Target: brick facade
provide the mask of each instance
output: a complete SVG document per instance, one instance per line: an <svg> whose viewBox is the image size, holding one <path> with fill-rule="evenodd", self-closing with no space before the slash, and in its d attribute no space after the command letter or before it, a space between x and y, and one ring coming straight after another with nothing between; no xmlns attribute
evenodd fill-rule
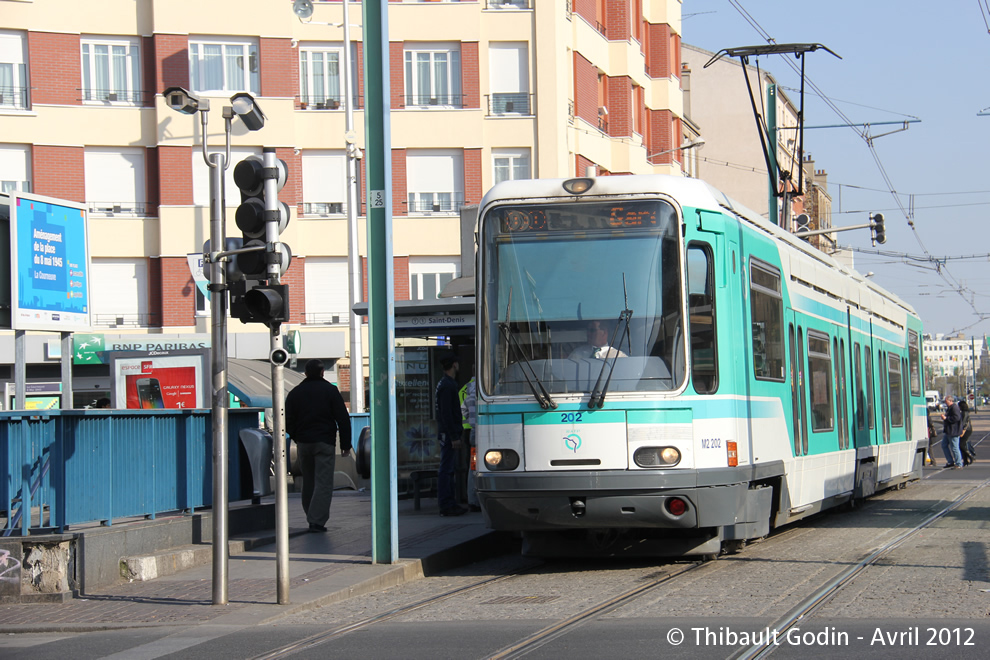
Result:
<svg viewBox="0 0 990 660"><path fill-rule="evenodd" d="M81 203L85 202L84 147L34 145L31 158L33 191L38 194L69 200Z"/></svg>
<svg viewBox="0 0 990 660"><path fill-rule="evenodd" d="M482 155L482 150L478 148L463 149L465 200L466 205L479 204L483 195L482 172L483 168Z"/></svg>
<svg viewBox="0 0 990 660"><path fill-rule="evenodd" d="M160 279L161 323L162 327L179 326L191 326L195 324L195 284L190 273L186 257L161 257L151 261L158 261L161 275ZM151 288L151 279L149 275L149 288Z"/></svg>
<svg viewBox="0 0 990 660"><path fill-rule="evenodd" d="M299 89L299 58L297 49L293 48L290 39L261 37L259 41L260 76L260 88L261 96L268 97L296 97Z"/></svg>
<svg viewBox="0 0 990 660"><path fill-rule="evenodd" d="M608 130L608 135L618 137L630 137L632 133L632 80L629 76L609 77L607 86Z"/></svg>
<svg viewBox="0 0 990 660"><path fill-rule="evenodd" d="M190 87L189 70L188 37L184 35L162 34L155 34L154 38L154 60L155 74L153 91L160 93L169 87L178 86L188 89Z"/></svg>
<svg viewBox="0 0 990 660"><path fill-rule="evenodd" d="M280 277L280 283L289 285L289 298L290 318L289 323L301 325L305 323L306 313L305 280L305 257L293 257L288 270Z"/></svg>
<svg viewBox="0 0 990 660"><path fill-rule="evenodd" d="M407 202L408 193L407 188L406 149L392 149L392 210L393 216L408 215Z"/></svg>
<svg viewBox="0 0 990 660"><path fill-rule="evenodd" d="M398 257L393 255L393 278L394 300L410 300L409 256ZM366 256L361 256L362 290L362 300L369 301L368 266L368 260Z"/></svg>
<svg viewBox="0 0 990 660"><path fill-rule="evenodd" d="M463 108L480 108L480 83L479 46L478 42L461 42L462 83L463 103Z"/></svg>
<svg viewBox="0 0 990 660"><path fill-rule="evenodd" d="M394 109L403 108L406 106L404 91L405 76L404 71L404 44L401 42L389 42L390 96L391 107Z"/></svg>
<svg viewBox="0 0 990 660"><path fill-rule="evenodd" d="M598 124L598 105L599 101L598 82L598 71L591 62L575 50L573 58L575 116L583 119L594 125Z"/></svg>
<svg viewBox="0 0 990 660"><path fill-rule="evenodd" d="M31 101L36 104L81 105L81 95L82 77L80 35L29 31L27 34L28 56L30 64Z"/></svg>
<svg viewBox="0 0 990 660"><path fill-rule="evenodd" d="M192 168L192 147L184 146L162 146L156 148L158 163L158 171L168 174L160 180L159 191L159 204L164 205L193 205Z"/></svg>

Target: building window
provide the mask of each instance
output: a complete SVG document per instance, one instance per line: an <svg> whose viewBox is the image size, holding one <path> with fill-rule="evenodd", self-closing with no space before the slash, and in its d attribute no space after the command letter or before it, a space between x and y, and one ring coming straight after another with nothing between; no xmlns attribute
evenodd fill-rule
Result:
<svg viewBox="0 0 990 660"><path fill-rule="evenodd" d="M81 42L82 57L83 101L95 102L135 104L141 103L140 52L137 40L125 38L104 38L98 39L84 38Z"/></svg>
<svg viewBox="0 0 990 660"><path fill-rule="evenodd" d="M459 150L424 150L407 150L406 166L408 193L408 213L450 213L459 211L464 202L464 180L463 153Z"/></svg>
<svg viewBox="0 0 990 660"><path fill-rule="evenodd" d="M221 92L226 95L234 92L247 91L258 95L260 87L258 44L252 41L226 38L222 41L190 41L189 46L190 83L193 91L202 93L213 92Z"/></svg>
<svg viewBox="0 0 990 660"><path fill-rule="evenodd" d="M140 148L86 148L84 153L85 185L86 202L90 213L96 215L114 216L119 215L146 215L147 209L144 149Z"/></svg>
<svg viewBox="0 0 990 660"><path fill-rule="evenodd" d="M303 210L304 215L336 215L344 213L346 206L346 154L342 151L313 151L304 151L302 156Z"/></svg>
<svg viewBox="0 0 990 660"><path fill-rule="evenodd" d="M29 177L31 172L30 159L30 147L23 145L0 144L0 192L7 193L16 190L23 192L31 192L31 182Z"/></svg>
<svg viewBox="0 0 990 660"><path fill-rule="evenodd" d="M0 30L0 109L28 109L28 86L26 66L26 41L24 33Z"/></svg>
<svg viewBox="0 0 990 660"><path fill-rule="evenodd" d="M436 300L444 287L458 275L458 262L453 259L439 259L411 257L409 265L410 275L410 300Z"/></svg>
<svg viewBox="0 0 990 660"><path fill-rule="evenodd" d="M497 184L503 181L525 179L531 178L530 159L530 153L528 148L519 150L493 149L493 183Z"/></svg>
<svg viewBox="0 0 990 660"><path fill-rule="evenodd" d="M751 264L751 310L752 320L754 372L757 379L784 381L784 357L782 301L779 270L769 265L753 260Z"/></svg>
<svg viewBox="0 0 990 660"><path fill-rule="evenodd" d="M148 296L149 287L147 258L93 258L91 268L92 313L93 325L99 327L146 327L150 323Z"/></svg>
<svg viewBox="0 0 990 660"><path fill-rule="evenodd" d="M405 106L433 106L440 105L458 107L462 107L460 54L458 46L420 44L417 49L405 51Z"/></svg>
<svg viewBox="0 0 990 660"><path fill-rule="evenodd" d="M516 114L527 115L531 114L529 90L527 43L505 42L507 43L492 43L489 48L491 97L489 111L492 115Z"/></svg>
<svg viewBox="0 0 990 660"><path fill-rule="evenodd" d="M340 107L342 100L341 62L342 54L340 49L306 47L300 49L300 102L303 109L323 110L328 109L332 110Z"/></svg>

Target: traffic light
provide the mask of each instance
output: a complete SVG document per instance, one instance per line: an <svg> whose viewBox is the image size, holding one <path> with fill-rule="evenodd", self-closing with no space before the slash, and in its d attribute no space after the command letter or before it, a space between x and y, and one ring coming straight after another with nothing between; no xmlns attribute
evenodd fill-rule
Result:
<svg viewBox="0 0 990 660"><path fill-rule="evenodd" d="M810 230L809 226L810 218L806 213L802 213L795 216L794 219L796 226L795 233L799 235L806 232Z"/></svg>
<svg viewBox="0 0 990 660"><path fill-rule="evenodd" d="M284 186L288 176L287 164L276 157L274 148L264 148L263 157L249 156L235 166L233 178L241 193L242 202L235 212L235 221L243 236L243 248L257 247L258 250L237 254L235 271L243 277L231 285L231 314L246 323L255 322L274 327L289 319L289 303L288 286L278 282L291 263L291 252L288 246L277 239L288 225L290 214L288 205L278 200L277 193Z"/></svg>
<svg viewBox="0 0 990 660"><path fill-rule="evenodd" d="M873 232L873 244L879 243L882 244L886 242L884 223L884 217L882 213L876 213L871 215L871 228Z"/></svg>

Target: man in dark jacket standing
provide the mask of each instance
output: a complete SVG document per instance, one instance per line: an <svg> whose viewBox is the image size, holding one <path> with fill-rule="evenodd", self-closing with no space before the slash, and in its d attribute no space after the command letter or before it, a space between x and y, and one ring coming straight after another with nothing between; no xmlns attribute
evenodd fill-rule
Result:
<svg viewBox="0 0 990 660"><path fill-rule="evenodd" d="M945 402L947 407L946 412L942 414L943 424L943 435L942 446L947 462L946 467L956 469L962 467L962 459L959 447L959 437L961 433L961 422L962 418L960 408L955 402L953 395L945 396Z"/></svg>
<svg viewBox="0 0 990 660"><path fill-rule="evenodd" d="M339 431L342 457L347 457L351 449L351 431L349 415L338 388L324 379L324 365L321 360L311 359L305 364L306 379L291 391L285 400L286 430L297 445L303 478L302 505L306 513L310 532L325 532L333 493L335 465L335 440Z"/></svg>
<svg viewBox="0 0 990 660"><path fill-rule="evenodd" d="M463 429L459 395L459 386L455 378L459 366L455 355L446 355L441 360L441 366L445 373L437 385L435 397L435 409L439 435L440 449L440 465L438 471L438 500L441 516L460 516L468 511L457 505L455 497L455 470L457 454Z"/></svg>

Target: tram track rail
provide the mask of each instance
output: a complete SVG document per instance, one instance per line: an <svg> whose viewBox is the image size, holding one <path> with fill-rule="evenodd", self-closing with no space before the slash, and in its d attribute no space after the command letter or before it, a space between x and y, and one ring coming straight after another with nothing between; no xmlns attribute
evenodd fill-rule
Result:
<svg viewBox="0 0 990 660"><path fill-rule="evenodd" d="M990 485L990 480L986 480L971 488L912 528L905 531L898 536L873 551L859 562L845 569L803 600L785 615L766 628L781 636L805 617L809 616L833 599L841 589L854 581L856 577L916 535L962 505L984 488ZM762 640L749 646L741 647L728 656L728 660L753 660L769 656L776 648L772 640L768 636Z"/></svg>
<svg viewBox="0 0 990 660"><path fill-rule="evenodd" d="M470 584L448 590L436 595L354 622L297 641L266 653L252 657L251 660L272 660L289 656L321 645L343 636L386 621L399 617L464 594L522 576L541 566L544 562L534 562L533 564L492 577L477 581Z"/></svg>
<svg viewBox="0 0 990 660"><path fill-rule="evenodd" d="M539 630L486 657L490 660L508 660L522 657L592 621L632 602L658 588L689 575L731 564L718 560L663 564L669 571L586 608ZM539 561L524 567L448 590L403 606L308 637L257 656L252 660L265 660L287 657L322 645L354 632L407 615L450 599L524 576L547 564ZM825 604L858 575L914 536L963 504L980 490L990 484L989 479L969 489L910 529L906 530L827 582L768 628L782 633ZM736 650L729 658L733 660L765 657L774 650L771 644L757 645ZM780 542L805 531L799 526L788 526L774 532L761 542ZM988 432L978 442L990 437Z"/></svg>

